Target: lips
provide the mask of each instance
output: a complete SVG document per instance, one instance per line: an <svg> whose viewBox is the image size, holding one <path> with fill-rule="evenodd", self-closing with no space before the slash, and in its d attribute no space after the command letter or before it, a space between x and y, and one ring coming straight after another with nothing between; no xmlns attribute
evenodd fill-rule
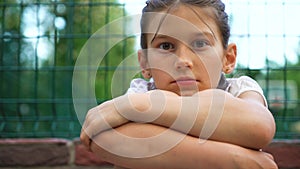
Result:
<svg viewBox="0 0 300 169"><path fill-rule="evenodd" d="M172 82L175 83L176 83L181 86L184 85L184 86L187 85L194 85L199 81L193 78L187 77L181 77Z"/></svg>

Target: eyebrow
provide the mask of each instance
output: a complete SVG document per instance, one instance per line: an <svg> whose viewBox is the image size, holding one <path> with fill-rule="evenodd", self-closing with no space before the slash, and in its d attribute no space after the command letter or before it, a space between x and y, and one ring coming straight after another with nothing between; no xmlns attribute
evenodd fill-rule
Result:
<svg viewBox="0 0 300 169"><path fill-rule="evenodd" d="M210 40L214 40L215 41L216 39L213 32L207 31L203 31L201 32L191 33L191 37L206 37ZM179 39L173 36L170 36L165 34L161 34L157 33L155 37L152 40L150 44L152 44L155 39L161 39L170 38L177 39L177 40Z"/></svg>
<svg viewBox="0 0 300 169"><path fill-rule="evenodd" d="M205 31L200 31L204 33L196 33L198 34L194 36L200 36L209 37L209 39L215 39L213 40L217 41L217 38L213 30L212 29L205 21L192 7L188 6L192 11L199 19L210 31L211 32ZM160 30L162 24L166 18L169 13L171 9L172 8L169 8L166 13L163 17L164 18L161 18L159 25L156 31L156 32L151 40L150 44L152 44L155 39L158 38L165 38L172 37L167 35L161 34L159 34L159 30Z"/></svg>

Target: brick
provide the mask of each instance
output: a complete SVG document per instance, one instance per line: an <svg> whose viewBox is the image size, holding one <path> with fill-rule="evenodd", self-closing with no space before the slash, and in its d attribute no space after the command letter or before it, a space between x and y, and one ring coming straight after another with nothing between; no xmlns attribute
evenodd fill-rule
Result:
<svg viewBox="0 0 300 169"><path fill-rule="evenodd" d="M70 155L68 145L69 147L70 142L66 140L60 139L2 139L0 142L0 166L49 166L68 165L70 160Z"/></svg>
<svg viewBox="0 0 300 169"><path fill-rule="evenodd" d="M274 156L275 161L277 164L279 168L290 169L300 168L300 140L284 140L278 141L274 140L266 149L265 147L264 151L268 152Z"/></svg>
<svg viewBox="0 0 300 169"><path fill-rule="evenodd" d="M86 149L86 147L82 144L81 144L79 140L75 140L75 163L76 165L87 166L110 166L111 164L102 160L94 154Z"/></svg>

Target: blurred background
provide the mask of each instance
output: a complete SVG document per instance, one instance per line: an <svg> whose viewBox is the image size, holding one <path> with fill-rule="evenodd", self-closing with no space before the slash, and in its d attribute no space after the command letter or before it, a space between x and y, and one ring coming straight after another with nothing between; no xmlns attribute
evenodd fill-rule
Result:
<svg viewBox="0 0 300 169"><path fill-rule="evenodd" d="M140 14L145 0L82 0L78 1L64 0L0 0L0 138L65 138L70 139L78 137L81 129L73 104L72 93L72 81L74 66L82 48L89 38L99 29L105 25L123 16L136 14ZM300 54L300 23L297 17L300 16L300 0L225 0L226 9L230 17L230 22L232 29L231 41L236 43L238 47L238 63L236 71L228 77L235 77L243 75L247 75L257 80L263 88L277 125L276 139L300 139ZM105 58L97 68L97 74L95 92L98 104L112 98L111 87L111 80L114 72L124 58L135 53L139 46L139 41L138 36L127 37L115 46L106 54ZM124 72L137 68L123 64L122 71ZM115 37L124 37L124 34L116 34ZM129 83L123 87L129 87Z"/></svg>

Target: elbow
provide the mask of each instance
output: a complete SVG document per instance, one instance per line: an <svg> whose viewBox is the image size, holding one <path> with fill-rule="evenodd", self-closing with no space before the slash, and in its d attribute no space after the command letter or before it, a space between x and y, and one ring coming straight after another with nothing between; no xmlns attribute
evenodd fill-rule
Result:
<svg viewBox="0 0 300 169"><path fill-rule="evenodd" d="M272 118L266 121L261 122L261 123L256 126L256 133L255 131L256 138L254 142L255 143L254 148L257 149L261 149L269 145L272 141L274 137L276 131L276 127L275 122L273 116Z"/></svg>
<svg viewBox="0 0 300 169"><path fill-rule="evenodd" d="M275 135L276 129L276 127L274 119L272 117L272 122L268 125L267 126L265 130L264 137L265 142L264 147L268 145L270 143L271 143Z"/></svg>
<svg viewBox="0 0 300 169"><path fill-rule="evenodd" d="M247 118L251 119L249 118L253 119L248 123L251 132L249 133L248 138L250 140L250 147L246 146L246 147L254 149L260 149L264 148L269 145L272 141L275 135L276 130L276 126L274 118L272 114L266 107L262 106L253 106L253 108L249 114L252 116Z"/></svg>
<svg viewBox="0 0 300 169"><path fill-rule="evenodd" d="M272 142L274 135L275 132L271 131L273 130L266 130L263 132L261 132L260 140L257 145L258 150L259 149L264 148L270 144Z"/></svg>

